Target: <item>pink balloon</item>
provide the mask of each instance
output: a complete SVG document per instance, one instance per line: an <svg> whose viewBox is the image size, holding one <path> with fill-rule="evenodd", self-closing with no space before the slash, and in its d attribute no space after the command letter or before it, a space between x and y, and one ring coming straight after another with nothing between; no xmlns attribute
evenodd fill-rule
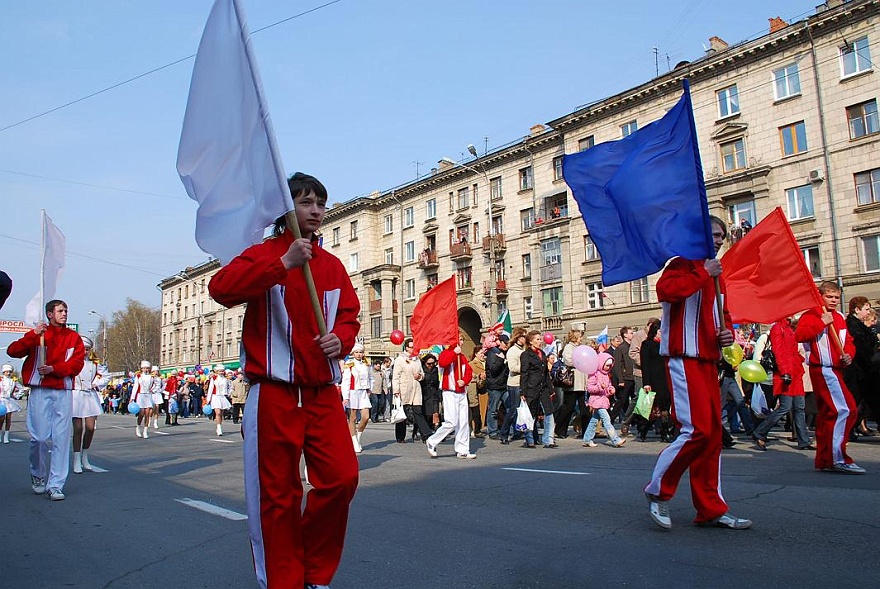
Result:
<svg viewBox="0 0 880 589"><path fill-rule="evenodd" d="M543 340L545 344L551 344L555 342L555 337L552 333L548 332L546 332L543 336Z"/></svg>
<svg viewBox="0 0 880 589"><path fill-rule="evenodd" d="M598 356L596 352L592 347L585 345L580 345L573 350L572 359L575 368L586 374L591 375L597 371L598 367Z"/></svg>

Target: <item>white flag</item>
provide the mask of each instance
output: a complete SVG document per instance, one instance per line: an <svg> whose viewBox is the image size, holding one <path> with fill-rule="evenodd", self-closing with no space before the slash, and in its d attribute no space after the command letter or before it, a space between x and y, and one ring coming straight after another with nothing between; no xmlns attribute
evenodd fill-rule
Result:
<svg viewBox="0 0 880 589"><path fill-rule="evenodd" d="M255 60L249 53L250 38L237 0L216 0L202 36L195 62L177 158L177 170L190 197L198 202L195 237L200 248L225 264L248 247L261 241L265 229L277 218L294 208L280 160Z"/></svg>
<svg viewBox="0 0 880 589"><path fill-rule="evenodd" d="M65 264L65 257L66 241L65 237L43 210L41 215L42 219L41 258L41 288L27 305L25 316L25 323L35 326L37 322L46 320L44 309L45 303L54 299L59 279Z"/></svg>

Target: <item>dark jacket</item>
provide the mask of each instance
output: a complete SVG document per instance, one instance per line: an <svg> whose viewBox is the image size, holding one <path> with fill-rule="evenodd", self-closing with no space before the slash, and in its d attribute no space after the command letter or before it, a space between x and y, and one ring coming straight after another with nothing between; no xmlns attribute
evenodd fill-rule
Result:
<svg viewBox="0 0 880 589"><path fill-rule="evenodd" d="M649 385L656 394L654 404L659 410L669 410L671 402L668 386L667 373L665 360L660 354L660 343L654 339L646 339L641 345L641 362L643 382L644 387Z"/></svg>
<svg viewBox="0 0 880 589"><path fill-rule="evenodd" d="M423 363L423 377L420 383L422 395L422 401L423 405L430 401L439 402L441 397L439 381L439 373L436 364L430 368L425 367Z"/></svg>
<svg viewBox="0 0 880 589"><path fill-rule="evenodd" d="M506 391L509 372L503 353L499 346L488 349L486 355L486 390L490 390Z"/></svg>
<svg viewBox="0 0 880 589"><path fill-rule="evenodd" d="M856 351L852 363L844 372L851 373L858 378L863 378L877 375L877 367L872 364L871 360L878 349L878 339L872 330L854 315L851 314L846 317L847 329L852 336Z"/></svg>
<svg viewBox="0 0 880 589"><path fill-rule="evenodd" d="M633 359L629 356L630 344L624 341L621 345L616 348L613 353L614 363L612 370L613 374L617 383L634 380L633 372L634 364Z"/></svg>
<svg viewBox="0 0 880 589"><path fill-rule="evenodd" d="M546 357L543 351L528 348L522 354L520 359L521 363L521 395L525 397L533 416L537 416L539 408L543 407L545 413L552 413L557 409L555 401L556 397L554 388L551 383Z"/></svg>

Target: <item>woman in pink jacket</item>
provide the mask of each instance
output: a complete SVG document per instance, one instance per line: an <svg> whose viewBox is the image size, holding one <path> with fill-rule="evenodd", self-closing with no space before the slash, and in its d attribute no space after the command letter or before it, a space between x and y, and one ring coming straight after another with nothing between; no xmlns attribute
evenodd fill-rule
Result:
<svg viewBox="0 0 880 589"><path fill-rule="evenodd" d="M622 447L627 440L620 437L612 426L608 410L610 406L610 399L615 393L615 389L611 381L610 374L614 361L610 354L603 352L598 355L598 363L599 367L595 373L589 375L587 383L587 391L588 397L587 404L592 410L592 416L583 437L583 447L595 447L594 438L599 419L601 419L604 427L610 439L611 445L615 447Z"/></svg>

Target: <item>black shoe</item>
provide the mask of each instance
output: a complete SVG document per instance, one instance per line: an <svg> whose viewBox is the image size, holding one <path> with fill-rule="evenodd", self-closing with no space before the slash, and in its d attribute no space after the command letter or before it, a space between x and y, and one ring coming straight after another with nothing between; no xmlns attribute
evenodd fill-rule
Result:
<svg viewBox="0 0 880 589"><path fill-rule="evenodd" d="M506 438L501 438L499 442L503 445L509 445L510 441Z"/></svg>
<svg viewBox="0 0 880 589"><path fill-rule="evenodd" d="M808 445L806 446L800 446L799 445L798 450L806 450L813 451L817 449L816 446L812 445Z"/></svg>
<svg viewBox="0 0 880 589"><path fill-rule="evenodd" d="M551 443L553 444L547 444L543 445L543 448L556 448L560 447L555 443Z"/></svg>

